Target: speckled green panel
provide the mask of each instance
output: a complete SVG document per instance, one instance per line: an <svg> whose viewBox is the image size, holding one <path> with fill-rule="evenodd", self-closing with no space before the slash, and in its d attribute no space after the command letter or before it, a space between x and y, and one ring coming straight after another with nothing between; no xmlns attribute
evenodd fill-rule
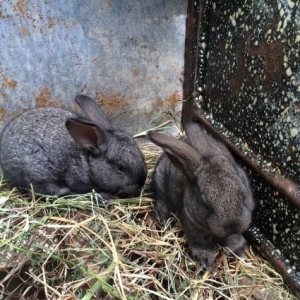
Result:
<svg viewBox="0 0 300 300"><path fill-rule="evenodd" d="M251 1L211 1L207 10L208 15L207 48L205 52L207 63L205 80L206 86L204 91L207 96L202 98L206 101L199 100L200 105L208 112L212 114L214 119L220 122L236 135L245 141L253 151L261 154L266 159L274 163L284 176L300 184L300 38L300 15L299 2L285 1Z"/></svg>
<svg viewBox="0 0 300 300"><path fill-rule="evenodd" d="M206 118L218 131L222 133L259 166L271 174L279 174L299 185L300 181L300 18L300 1L271 1L222 1L206 1L201 28L198 56L196 97L196 101ZM279 259L290 276L300 285L300 211L290 203L276 190L254 172L250 172L255 197L257 204L250 233L258 243L272 245L271 255ZM194 1L195 7L202 5L200 1Z"/></svg>

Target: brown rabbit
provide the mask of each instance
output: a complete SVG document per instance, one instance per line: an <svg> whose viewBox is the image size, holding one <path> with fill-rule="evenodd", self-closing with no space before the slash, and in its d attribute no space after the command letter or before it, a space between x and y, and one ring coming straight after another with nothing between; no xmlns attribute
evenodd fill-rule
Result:
<svg viewBox="0 0 300 300"><path fill-rule="evenodd" d="M154 143L163 148L164 153L157 162L153 176L153 184L156 196L155 210L160 220L165 221L171 212L177 212L182 223L193 257L198 260L208 269L212 268L214 261L214 247L217 243L229 248L238 255L243 255L246 242L242 234L250 226L254 204L249 182L245 173L235 161L226 146L211 137L195 121L186 125L187 142L156 132L149 132L148 137Z"/></svg>

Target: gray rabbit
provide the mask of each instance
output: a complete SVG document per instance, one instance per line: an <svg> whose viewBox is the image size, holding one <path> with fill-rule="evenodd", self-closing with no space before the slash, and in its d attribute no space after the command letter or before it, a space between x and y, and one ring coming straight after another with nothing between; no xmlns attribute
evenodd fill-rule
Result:
<svg viewBox="0 0 300 300"><path fill-rule="evenodd" d="M59 196L89 192L93 189L105 199L111 199L136 195L141 189L144 184L147 174L144 158L133 139L126 133L111 123L111 122L93 99L84 95L77 95L74 99L87 116L85 118L76 114L59 108L47 107L33 109L23 113L11 121L5 128L1 137L0 160L5 177L14 185L28 190L33 185L35 193Z"/></svg>
<svg viewBox="0 0 300 300"><path fill-rule="evenodd" d="M233 158L226 146L211 137L195 122L191 122L186 125L187 138L180 140L170 136L152 131L148 133L149 140L163 148L164 152L157 162L153 176L153 184L156 200L154 209L161 221L166 220L171 212L177 212L183 226L194 259L199 260L209 271L212 267L215 259L214 246L218 243L223 246L229 248L239 256L244 253L246 242L242 234L247 229L251 222L254 205L252 194L246 174Z"/></svg>

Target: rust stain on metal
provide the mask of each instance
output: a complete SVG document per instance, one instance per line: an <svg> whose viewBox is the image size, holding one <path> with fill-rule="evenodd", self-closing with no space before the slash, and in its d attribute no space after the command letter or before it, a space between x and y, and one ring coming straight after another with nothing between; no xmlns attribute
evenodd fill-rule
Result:
<svg viewBox="0 0 300 300"><path fill-rule="evenodd" d="M109 114L111 114L115 112L115 110L124 110L127 100L119 94L114 94L109 96L103 95L102 96L99 102L100 102L101 106L104 106Z"/></svg>
<svg viewBox="0 0 300 300"><path fill-rule="evenodd" d="M25 36L31 36L30 30L29 29L25 27L22 27L19 29L20 35Z"/></svg>
<svg viewBox="0 0 300 300"><path fill-rule="evenodd" d="M258 55L263 58L264 72L265 77L264 78L264 83L265 87L269 90L272 86L272 82L281 82L282 78L285 73L284 64L284 44L280 41L275 41L271 43L264 41L256 46L251 45L250 43L252 36L250 35L247 42L248 49L248 53L253 56Z"/></svg>
<svg viewBox="0 0 300 300"><path fill-rule="evenodd" d="M1 91L0 92L0 97L5 100L7 100L8 96L7 98L7 94ZM0 89L1 89L1 88L0 87Z"/></svg>
<svg viewBox="0 0 300 300"><path fill-rule="evenodd" d="M0 107L0 116L4 116L2 115L6 114L6 110L2 107Z"/></svg>
<svg viewBox="0 0 300 300"><path fill-rule="evenodd" d="M35 106L38 107L50 106L54 106L57 104L53 99L52 101L50 89L47 87L42 87L40 91L37 95L35 99Z"/></svg>
<svg viewBox="0 0 300 300"><path fill-rule="evenodd" d="M84 83L81 89L80 88L80 93L85 93L88 86L87 83Z"/></svg>
<svg viewBox="0 0 300 300"><path fill-rule="evenodd" d="M166 101L166 105L168 109L173 110L174 110L179 103L179 102L181 99L181 97L178 91L176 90Z"/></svg>
<svg viewBox="0 0 300 300"><path fill-rule="evenodd" d="M115 116L121 112L128 111L127 106L132 102L139 99L137 98L139 97L126 97L128 98L123 97L120 93L110 95L106 95L98 91L97 90L95 99L101 106L105 107L107 114L111 116Z"/></svg>
<svg viewBox="0 0 300 300"><path fill-rule="evenodd" d="M19 2L18 0L14 6L17 11L24 17L26 13L26 1L22 0L19 0Z"/></svg>
<svg viewBox="0 0 300 300"><path fill-rule="evenodd" d="M151 110L147 112L147 115L152 115L155 111L156 113L162 110L169 110L174 111L178 105L181 98L179 91L175 90L167 99L157 98L153 105L151 106Z"/></svg>
<svg viewBox="0 0 300 300"><path fill-rule="evenodd" d="M237 68L236 72L234 77L229 80L230 85L235 94L239 93L241 86L244 80L247 79L250 83L253 88L255 86L255 82L259 80L260 74L253 75L255 74L249 72L246 66L246 55L244 54L249 54L251 56L259 56L262 58L264 70L263 79L263 84L266 90L271 90L273 82L281 82L282 78L285 74L284 63L284 50L285 48L282 42L276 41L269 43L267 41L263 41L259 44L257 46L251 45L251 40L253 36L249 35L246 42L242 41L238 43L236 52ZM221 51L221 55L224 56L224 51Z"/></svg>
<svg viewBox="0 0 300 300"><path fill-rule="evenodd" d="M1 69L0 72L0 76L2 79L2 84L0 84L0 88L6 88L15 89L17 85L17 81L13 79L8 77Z"/></svg>
<svg viewBox="0 0 300 300"><path fill-rule="evenodd" d="M161 98L157 98L153 106L153 111L159 111L160 108L164 106L162 105L165 105L165 103L163 99Z"/></svg>
<svg viewBox="0 0 300 300"><path fill-rule="evenodd" d="M48 28L50 29L54 27L55 25L54 21L50 21L48 24Z"/></svg>
<svg viewBox="0 0 300 300"><path fill-rule="evenodd" d="M238 43L236 53L237 66L235 75L229 81L230 86L236 95L240 92L240 89L244 80L247 79L250 81L252 88L253 86L254 88L255 84L253 77L252 77L250 72L248 71L246 67L245 54L245 43L246 42L242 41Z"/></svg>
<svg viewBox="0 0 300 300"><path fill-rule="evenodd" d="M134 69L132 72L133 77L138 77L140 73L141 72L137 69Z"/></svg>
<svg viewBox="0 0 300 300"><path fill-rule="evenodd" d="M0 107L0 124L3 124L4 122L4 117L6 114L6 109L5 109L2 107Z"/></svg>
<svg viewBox="0 0 300 300"><path fill-rule="evenodd" d="M0 124L2 125L6 123L10 120L14 118L20 114L21 110L16 109L12 111L13 110L8 110L1 106L0 109Z"/></svg>

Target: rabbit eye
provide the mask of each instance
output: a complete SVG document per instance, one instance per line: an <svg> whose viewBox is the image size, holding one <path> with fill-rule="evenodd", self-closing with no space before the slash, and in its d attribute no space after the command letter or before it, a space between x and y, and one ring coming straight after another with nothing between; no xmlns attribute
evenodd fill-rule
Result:
<svg viewBox="0 0 300 300"><path fill-rule="evenodd" d="M117 165L117 170L120 174L124 174L125 172L125 167L124 167L120 165L118 167Z"/></svg>

